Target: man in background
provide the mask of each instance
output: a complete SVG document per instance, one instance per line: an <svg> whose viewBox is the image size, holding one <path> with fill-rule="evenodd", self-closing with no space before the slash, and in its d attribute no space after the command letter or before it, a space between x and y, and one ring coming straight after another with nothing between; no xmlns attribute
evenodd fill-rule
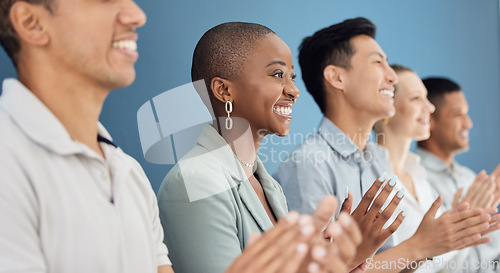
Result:
<svg viewBox="0 0 500 273"><path fill-rule="evenodd" d="M454 195L460 188L469 189L473 183L494 183L496 187L492 196L498 196L500 177L500 164L489 177L484 171L478 175L469 168L458 163L455 159L456 155L469 150L469 132L474 124L468 114L469 108L466 98L460 86L449 78L433 77L422 80L428 92L428 99L437 109L431 116L431 136L426 140L418 142L418 146L415 151L421 158L421 162L427 172L427 178L434 190L444 198L443 205L446 209L451 209ZM473 248L482 261L498 261L500 253L500 232L496 231L490 234L493 242ZM481 198L488 199L488 195Z"/></svg>

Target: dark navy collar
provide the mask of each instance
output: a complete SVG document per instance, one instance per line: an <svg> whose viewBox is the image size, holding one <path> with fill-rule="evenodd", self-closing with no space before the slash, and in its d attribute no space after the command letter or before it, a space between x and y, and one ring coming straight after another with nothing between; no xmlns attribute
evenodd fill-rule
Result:
<svg viewBox="0 0 500 273"><path fill-rule="evenodd" d="M103 142L112 146L115 148L118 148L118 146L113 142L111 140L104 137L99 134L98 133L97 139L99 142Z"/></svg>

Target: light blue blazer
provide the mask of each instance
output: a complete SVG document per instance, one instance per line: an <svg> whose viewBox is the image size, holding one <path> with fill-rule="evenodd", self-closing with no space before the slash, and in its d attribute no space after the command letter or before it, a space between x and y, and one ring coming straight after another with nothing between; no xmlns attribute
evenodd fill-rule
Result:
<svg viewBox="0 0 500 273"><path fill-rule="evenodd" d="M244 171L227 143L212 126L206 125L203 130L194 148L179 161L167 175L160 188L158 195L161 221L164 229L165 241L168 248L175 273L220 273L224 271L245 247L247 241L252 233L260 233L273 227L272 223L260 201L245 175ZM255 175L261 183L271 209L278 220L288 212L284 194L280 186L266 171L261 161L257 158Z"/></svg>

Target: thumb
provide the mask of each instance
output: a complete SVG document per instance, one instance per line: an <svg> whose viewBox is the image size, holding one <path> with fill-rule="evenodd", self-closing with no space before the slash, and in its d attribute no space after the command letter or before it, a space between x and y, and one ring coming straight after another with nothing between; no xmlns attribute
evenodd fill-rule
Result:
<svg viewBox="0 0 500 273"><path fill-rule="evenodd" d="M321 201L317 207L313 214L313 218L315 229L321 231L334 215L337 209L338 205L337 199L334 196L330 195L326 195Z"/></svg>
<svg viewBox="0 0 500 273"><path fill-rule="evenodd" d="M442 204L443 203L443 199L441 195L434 201L434 202L428 211L425 215L424 218L432 217L433 220L434 218L435 220L437 211Z"/></svg>
<svg viewBox="0 0 500 273"><path fill-rule="evenodd" d="M352 193L348 192L348 198L346 198L342 204L340 212L345 212L349 214L351 214L353 200Z"/></svg>
<svg viewBox="0 0 500 273"><path fill-rule="evenodd" d="M457 208L459 203L460 203L460 201L464 188L462 187L455 193L454 198L452 204L452 208Z"/></svg>
<svg viewBox="0 0 500 273"><path fill-rule="evenodd" d="M254 244L261 236L260 234L253 232L252 234L251 232L250 238L248 240L246 248L247 247L248 247Z"/></svg>

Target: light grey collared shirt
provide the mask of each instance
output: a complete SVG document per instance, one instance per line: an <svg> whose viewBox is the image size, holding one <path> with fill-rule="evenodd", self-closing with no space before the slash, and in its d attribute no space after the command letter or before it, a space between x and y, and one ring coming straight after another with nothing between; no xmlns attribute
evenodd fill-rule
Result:
<svg viewBox="0 0 500 273"><path fill-rule="evenodd" d="M448 166L445 162L435 155L421 148L416 147L415 153L421 157L421 163L427 171L428 181L437 193L443 196L443 202L447 209L450 209L453 201L454 195L459 188L463 187L465 192L475 179L477 173L453 160L452 166Z"/></svg>
<svg viewBox="0 0 500 273"><path fill-rule="evenodd" d="M415 153L421 157L421 163L426 170L428 181L436 193L443 196L443 208L447 210L451 209L454 195L458 189L462 187L467 190L474 181L477 174L470 169L460 164L454 160L450 167L440 158L424 149L416 147ZM500 231L496 231L486 236L492 238L492 242L471 248L470 254L467 258L472 266L472 256L478 257L481 265L476 272L492 272L496 262L491 261L499 261L500 251ZM500 271L497 264L496 271Z"/></svg>
<svg viewBox="0 0 500 273"><path fill-rule="evenodd" d="M345 200L346 185L353 195L354 200L353 209L358 205L363 195L383 172L391 169L388 155L386 150L375 143L369 142L364 151L360 151L347 135L328 119L324 116L320 123L317 133L309 135L302 144L298 146L280 166L274 174L274 178L280 183L286 196L289 209L304 213L312 214L318 204L325 195L335 195L341 204ZM382 251L392 245L392 238L383 246ZM351 136L355 138L361 136Z"/></svg>

